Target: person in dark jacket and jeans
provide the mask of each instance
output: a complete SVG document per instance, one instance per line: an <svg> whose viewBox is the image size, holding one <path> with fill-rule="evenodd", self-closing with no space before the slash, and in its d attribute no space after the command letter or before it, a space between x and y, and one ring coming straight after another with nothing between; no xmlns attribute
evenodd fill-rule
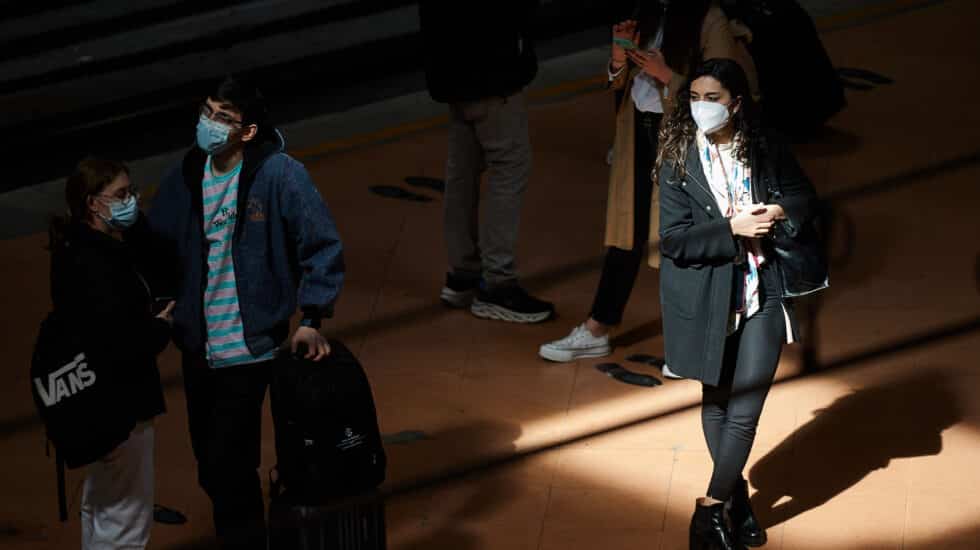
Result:
<svg viewBox="0 0 980 550"><path fill-rule="evenodd" d="M691 525L691 548L736 548L765 545L766 535L750 509L747 484L742 474L749 456L762 410L776 371L783 344L795 341L796 331L790 303L784 299L784 285L797 283L783 279L789 265L774 253L773 232L795 239L816 213L816 193L783 139L762 131L744 70L733 60L709 59L696 70L678 98L681 103L664 123L661 134L663 144L657 164L660 187L660 230L662 259L660 285L666 360L683 377L700 381L703 388L702 425L714 466L706 497L699 500ZM725 502L730 500L732 532L725 517Z"/></svg>
<svg viewBox="0 0 980 550"><path fill-rule="evenodd" d="M532 297L519 285L515 256L522 199L532 166L525 89L537 73L537 61L530 33L538 0L504 0L480 3L439 0L421 0L419 7L427 83L431 96L436 101L449 104L450 124L444 215L444 229L450 269L440 297L448 307L469 308L477 317L524 323L539 323L553 316L553 304ZM481 201L480 182L483 171L488 171L487 188Z"/></svg>
<svg viewBox="0 0 980 550"><path fill-rule="evenodd" d="M280 349L289 336L290 319L299 308L303 317L288 343L293 353L305 347L306 357L317 361L329 355L329 345L319 331L321 319L331 315L345 275L341 243L331 215L303 165L285 153L283 136L269 123L267 105L259 90L240 78L228 77L201 104L197 132L197 144L162 182L149 214L152 230L166 242L175 262L177 306L174 311L174 340L181 351L192 446L198 462L199 482L212 501L215 527L223 548L265 548L264 504L259 477L262 405Z"/></svg>
<svg viewBox="0 0 980 550"><path fill-rule="evenodd" d="M116 447L87 467L81 503L82 549L144 548L148 543L153 516L154 490L154 417L166 411L156 357L169 343L172 302L156 315L152 314L153 294L142 273L140 248L148 246L138 238L145 233L132 229L140 219L136 194L125 165L114 161L93 158L82 161L66 182L67 217L54 219L51 229L51 287L54 309L80 334L90 357L100 363L103 372L112 372L112 378L97 383L111 383L115 395L112 405L119 435Z"/></svg>

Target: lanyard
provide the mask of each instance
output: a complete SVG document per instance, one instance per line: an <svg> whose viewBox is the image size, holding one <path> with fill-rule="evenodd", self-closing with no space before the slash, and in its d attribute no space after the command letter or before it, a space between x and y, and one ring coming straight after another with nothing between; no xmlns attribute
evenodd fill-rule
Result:
<svg viewBox="0 0 980 550"><path fill-rule="evenodd" d="M725 179L727 192L729 201L726 217L732 217L734 214L735 196L732 187L732 182L725 167L723 159L720 152L720 148L715 144L715 152L724 177Z"/></svg>

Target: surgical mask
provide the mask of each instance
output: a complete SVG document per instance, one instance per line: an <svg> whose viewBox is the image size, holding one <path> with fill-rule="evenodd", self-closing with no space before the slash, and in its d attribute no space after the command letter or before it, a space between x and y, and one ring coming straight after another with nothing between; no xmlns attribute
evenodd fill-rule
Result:
<svg viewBox="0 0 980 550"><path fill-rule="evenodd" d="M703 101L695 101L691 103L691 115L698 128L705 134L710 134L722 129L728 124L730 117L728 106L717 102Z"/></svg>
<svg viewBox="0 0 980 550"><path fill-rule="evenodd" d="M229 126L214 121L202 115L199 119L196 132L196 138L197 144L201 149L210 154L214 154L218 152L228 144L228 140L231 129Z"/></svg>
<svg viewBox="0 0 980 550"><path fill-rule="evenodd" d="M111 227L118 230L124 230L133 226L138 218L137 196L131 195L126 199L109 202L110 216L107 218L99 213L100 218Z"/></svg>

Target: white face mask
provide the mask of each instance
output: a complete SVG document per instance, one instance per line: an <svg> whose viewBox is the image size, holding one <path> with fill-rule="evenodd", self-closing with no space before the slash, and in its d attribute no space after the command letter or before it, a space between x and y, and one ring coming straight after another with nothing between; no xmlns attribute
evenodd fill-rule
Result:
<svg viewBox="0 0 980 550"><path fill-rule="evenodd" d="M695 101L691 103L691 115L699 129L705 134L710 134L722 129L727 125L730 119L730 114L727 105L715 102L703 101Z"/></svg>

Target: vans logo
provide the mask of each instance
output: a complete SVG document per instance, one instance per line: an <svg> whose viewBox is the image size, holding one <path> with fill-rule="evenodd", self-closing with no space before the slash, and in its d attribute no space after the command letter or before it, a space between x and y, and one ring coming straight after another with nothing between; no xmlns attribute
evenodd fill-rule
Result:
<svg viewBox="0 0 980 550"><path fill-rule="evenodd" d="M72 396L94 384L96 380L95 372L89 370L84 353L80 353L72 361L48 375L46 383L40 378L34 378L34 383L41 398L47 408L57 404L63 399Z"/></svg>

